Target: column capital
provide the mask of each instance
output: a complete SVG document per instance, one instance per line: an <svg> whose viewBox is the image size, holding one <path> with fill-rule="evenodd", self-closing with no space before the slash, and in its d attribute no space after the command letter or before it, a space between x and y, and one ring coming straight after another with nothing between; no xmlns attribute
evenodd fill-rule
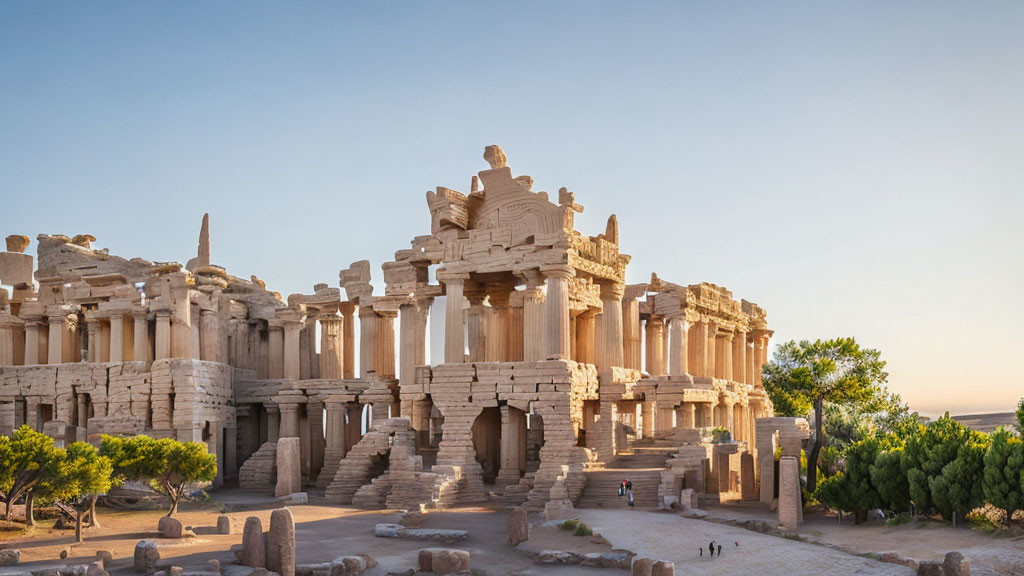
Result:
<svg viewBox="0 0 1024 576"><path fill-rule="evenodd" d="M440 282L444 284L463 282L470 279L471 275L467 272L450 271L442 268L436 271L435 278Z"/></svg>
<svg viewBox="0 0 1024 576"><path fill-rule="evenodd" d="M549 265L540 267L541 272L545 278L568 278L576 276L575 270L571 266L565 265Z"/></svg>
<svg viewBox="0 0 1024 576"><path fill-rule="evenodd" d="M623 299L625 292L625 287L622 283L602 283L600 286L600 296L601 300L609 300L620 301Z"/></svg>

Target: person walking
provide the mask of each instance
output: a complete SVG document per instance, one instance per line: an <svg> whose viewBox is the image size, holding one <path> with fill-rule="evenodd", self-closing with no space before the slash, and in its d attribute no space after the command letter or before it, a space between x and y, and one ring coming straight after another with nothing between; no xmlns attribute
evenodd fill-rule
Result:
<svg viewBox="0 0 1024 576"><path fill-rule="evenodd" d="M719 544L717 547L718 556L721 557L722 553L722 546Z"/></svg>
<svg viewBox="0 0 1024 576"><path fill-rule="evenodd" d="M709 557L713 558L714 556L715 547L714 545L714 541L711 541L711 542L708 547L709 551Z"/></svg>
<svg viewBox="0 0 1024 576"><path fill-rule="evenodd" d="M634 498L633 493L630 489L627 493L628 495L628 506L632 508L635 504L634 503Z"/></svg>

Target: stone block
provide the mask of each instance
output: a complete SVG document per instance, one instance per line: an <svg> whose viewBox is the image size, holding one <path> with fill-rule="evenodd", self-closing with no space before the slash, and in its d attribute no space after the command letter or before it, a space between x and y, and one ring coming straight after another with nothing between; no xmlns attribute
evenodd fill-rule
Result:
<svg viewBox="0 0 1024 576"><path fill-rule="evenodd" d="M300 444L300 439L296 437L278 439L276 445L276 463L277 481L275 489L275 497L287 496L301 491Z"/></svg>
<svg viewBox="0 0 1024 576"><path fill-rule="evenodd" d="M507 525L508 540L511 545L515 546L529 539L529 525L526 510L520 506L513 509L508 518Z"/></svg>
<svg viewBox="0 0 1024 576"><path fill-rule="evenodd" d="M241 564L247 566L255 568L262 568L266 566L266 558L265 539L260 518L255 516L247 518L244 526L241 553L239 560Z"/></svg>
<svg viewBox="0 0 1024 576"><path fill-rule="evenodd" d="M634 558L632 565L632 576L651 576L652 567L655 561L649 558Z"/></svg>
<svg viewBox="0 0 1024 576"><path fill-rule="evenodd" d="M218 534L232 534L232 526L231 517L224 515L220 515L217 520L217 525L216 529Z"/></svg>
<svg viewBox="0 0 1024 576"><path fill-rule="evenodd" d="M945 576L944 563L939 561L924 561L920 563L917 572L918 576Z"/></svg>
<svg viewBox="0 0 1024 576"><path fill-rule="evenodd" d="M183 537L183 527L181 522L174 518L165 516L160 518L158 525L158 529L159 535L163 538L169 538L178 539Z"/></svg>
<svg viewBox="0 0 1024 576"><path fill-rule="evenodd" d="M7 549L3 550L0 550L0 566L4 566L17 565L20 561L20 550L16 549Z"/></svg>
<svg viewBox="0 0 1024 576"><path fill-rule="evenodd" d="M419 570L426 572L431 572L439 575L452 574L470 570L470 553L464 550L443 548L431 548L422 550L418 554Z"/></svg>
<svg viewBox="0 0 1024 576"><path fill-rule="evenodd" d="M103 561L105 565L113 560L113 556L112 552L108 550L101 549L96 551L95 556L99 559Z"/></svg>
<svg viewBox="0 0 1024 576"><path fill-rule="evenodd" d="M651 576L674 576L674 563L666 561L655 561L651 568Z"/></svg>
<svg viewBox="0 0 1024 576"><path fill-rule="evenodd" d="M266 568L283 576L295 576L295 537L293 516L287 508L273 510L271 515L270 528L267 534L266 551Z"/></svg>
<svg viewBox="0 0 1024 576"><path fill-rule="evenodd" d="M944 570L946 576L970 576L970 562L960 552L952 551L945 555L943 564Z"/></svg>
<svg viewBox="0 0 1024 576"><path fill-rule="evenodd" d="M133 567L136 572L145 573L152 571L160 557L156 541L152 540L142 540L137 543L134 550L134 560Z"/></svg>

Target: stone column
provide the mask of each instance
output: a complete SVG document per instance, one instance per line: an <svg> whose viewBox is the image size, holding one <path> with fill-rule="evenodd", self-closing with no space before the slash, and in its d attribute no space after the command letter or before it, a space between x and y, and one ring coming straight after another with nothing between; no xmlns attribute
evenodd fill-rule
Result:
<svg viewBox="0 0 1024 576"><path fill-rule="evenodd" d="M39 363L39 342L40 344L39 331L40 321L35 319L26 320L25 327L25 342L24 365L34 365Z"/></svg>
<svg viewBox="0 0 1024 576"><path fill-rule="evenodd" d="M624 291L623 284L601 284L601 298L604 311L602 315L604 319L604 360L608 368L615 367L623 367L625 363L624 356L622 302Z"/></svg>
<svg viewBox="0 0 1024 576"><path fill-rule="evenodd" d="M464 283L469 278L469 274L443 274L437 279L445 284L446 293L445 344L445 363L464 363L466 359L465 338L465 316L463 308L464 304Z"/></svg>
<svg viewBox="0 0 1024 576"><path fill-rule="evenodd" d="M755 384L756 379L754 367L755 363L753 344L749 339L745 342L746 378L745 382L752 385Z"/></svg>
<svg viewBox="0 0 1024 576"><path fill-rule="evenodd" d="M654 435L656 428L656 402L650 401L641 402L642 436L644 438L652 437Z"/></svg>
<svg viewBox="0 0 1024 576"><path fill-rule="evenodd" d="M400 344L401 348L400 359L399 382L401 387L410 386L415 382L415 367L426 364L426 334L429 309L433 300L431 297L424 299L418 299L402 305L400 309Z"/></svg>
<svg viewBox="0 0 1024 576"><path fill-rule="evenodd" d="M519 362L523 361L524 353L524 336L523 331L524 307L523 292L519 291L513 291L510 297L510 303L508 311L508 331L507 335L508 357L508 361L513 362Z"/></svg>
<svg viewBox="0 0 1024 576"><path fill-rule="evenodd" d="M465 321L468 344L468 362L484 362L487 355L488 344L487 339L488 333L486 316L487 310L483 303L483 293L476 292L471 294L465 294L470 303L465 313Z"/></svg>
<svg viewBox="0 0 1024 576"><path fill-rule="evenodd" d="M732 375L734 380L741 383L747 383L745 371L746 369L746 360L745 356L746 344L746 329L737 328L732 344Z"/></svg>
<svg viewBox="0 0 1024 576"><path fill-rule="evenodd" d="M587 336L587 353L590 359L590 363L594 364L599 372L603 371L609 366L606 360L605 339L605 317L603 313L593 315L592 329ZM579 349L579 345L584 339L573 333L573 342L576 346L572 354L573 359L577 359L577 355L581 353ZM574 328L573 332L578 332L580 324L578 315L575 322L570 321L570 327Z"/></svg>
<svg viewBox="0 0 1024 576"><path fill-rule="evenodd" d="M495 484L505 485L518 483L520 479L520 454L526 449L523 445L526 428L525 421L525 415L517 409L510 409L508 405L500 406L501 424L500 453L500 465Z"/></svg>
<svg viewBox="0 0 1024 576"><path fill-rule="evenodd" d="M295 321L288 321L284 323L283 344L284 348L283 355L283 377L286 379L300 379L299 336L302 326L301 322Z"/></svg>
<svg viewBox="0 0 1024 576"><path fill-rule="evenodd" d="M270 321L268 328L269 368L270 379L280 379L284 378L284 355L285 357L284 329L283 325L280 321L275 319Z"/></svg>
<svg viewBox="0 0 1024 576"><path fill-rule="evenodd" d="M528 283L524 296L523 319L523 361L537 361L544 359L547 348L544 338L545 334L544 316L545 302L545 293L538 283L540 279L538 274L534 272L528 279Z"/></svg>
<svg viewBox="0 0 1024 576"><path fill-rule="evenodd" d="M343 318L342 373L343 379L351 379L355 377L355 334L354 305L350 302L341 302L340 309Z"/></svg>
<svg viewBox="0 0 1024 576"><path fill-rule="evenodd" d="M707 327L707 337L706 352L707 356L706 363L706 375L710 378L717 378L717 345L718 323L709 320Z"/></svg>
<svg viewBox="0 0 1024 576"><path fill-rule="evenodd" d="M155 353L155 360L171 358L171 332L171 314L170 310L159 310L156 314Z"/></svg>
<svg viewBox="0 0 1024 576"><path fill-rule="evenodd" d="M346 408L347 415L346 422L346 430L345 435L346 453L362 438L362 415L363 405L356 403L347 403Z"/></svg>
<svg viewBox="0 0 1024 576"><path fill-rule="evenodd" d="M762 368L767 359L767 349L768 337L763 330L755 330L753 333L754 373L754 384L759 387L763 387L762 380Z"/></svg>
<svg viewBox="0 0 1024 576"><path fill-rule="evenodd" d="M276 443L280 437L280 429L281 417L279 407L276 405L265 405L268 423L267 432L267 442Z"/></svg>
<svg viewBox="0 0 1024 576"><path fill-rule="evenodd" d="M375 370L380 379L394 379L396 374L395 363L395 338L394 323L397 313L392 311L379 311L377 322L377 349Z"/></svg>
<svg viewBox="0 0 1024 576"><path fill-rule="evenodd" d="M149 338L147 314L143 311L133 313L134 324L133 337L133 360L144 362L149 362Z"/></svg>
<svg viewBox="0 0 1024 576"><path fill-rule="evenodd" d="M64 342L64 335L66 330L67 314L65 310L49 312L48 319L49 327L47 364L59 364L63 362Z"/></svg>
<svg viewBox="0 0 1024 576"><path fill-rule="evenodd" d="M188 293L189 288L185 281L184 274L179 278L172 278L171 298L172 302L171 345L169 357L178 358L192 358L192 333L191 304Z"/></svg>
<svg viewBox="0 0 1024 576"><path fill-rule="evenodd" d="M110 330L109 361L113 363L123 361L124 339L124 318L123 313L117 312L112 312L109 314Z"/></svg>
<svg viewBox="0 0 1024 576"><path fill-rule="evenodd" d="M510 311L509 304L512 286L499 285L491 287L489 294L489 301L491 305L490 315L486 317L486 344L485 357L488 362L506 362L511 361L510 348Z"/></svg>
<svg viewBox="0 0 1024 576"><path fill-rule="evenodd" d="M11 314L5 313L0 316L0 367L14 365L14 358L15 342L14 331L16 327L22 324L21 320Z"/></svg>
<svg viewBox="0 0 1024 576"><path fill-rule="evenodd" d="M648 319L646 325L646 370L652 376L659 376L666 374L664 352L664 322L662 318L658 316L651 315Z"/></svg>
<svg viewBox="0 0 1024 576"><path fill-rule="evenodd" d="M361 378L366 378L369 372L376 370L377 361L378 331L378 316L371 306L359 306L360 332L360 361L359 372Z"/></svg>
<svg viewBox="0 0 1024 576"><path fill-rule="evenodd" d="M696 428L696 405L691 402L683 403L683 422L685 428Z"/></svg>
<svg viewBox="0 0 1024 576"><path fill-rule="evenodd" d="M321 351L319 359L321 378L333 380L343 379L343 329L344 319L334 314L326 314L319 317L321 332Z"/></svg>
<svg viewBox="0 0 1024 576"><path fill-rule="evenodd" d="M630 295L624 299L622 304L623 324L623 339L624 363L626 368L641 369L642 353L641 349L642 341L640 329L639 302L635 296Z"/></svg>
<svg viewBox="0 0 1024 576"><path fill-rule="evenodd" d="M281 413L280 438L299 437L299 429L298 404L288 403L283 403L278 405Z"/></svg>
<svg viewBox="0 0 1024 576"><path fill-rule="evenodd" d="M200 359L206 361L220 362L219 354L220 348L220 342L218 336L218 324L217 311L210 309L201 309L200 316Z"/></svg>
<svg viewBox="0 0 1024 576"><path fill-rule="evenodd" d="M683 316L674 316L669 319L669 335L670 343L669 374L673 376L680 376L687 374L688 368L687 362L688 358L687 339L689 327Z"/></svg>
<svg viewBox="0 0 1024 576"><path fill-rule="evenodd" d="M87 335L87 362L100 362L100 340L101 328L99 320L92 318L86 319Z"/></svg>
<svg viewBox="0 0 1024 576"><path fill-rule="evenodd" d="M596 363L594 344L596 316L592 310L589 310L580 314L575 318L576 326L575 334L576 342L576 355L575 360L581 363L592 364Z"/></svg>
<svg viewBox="0 0 1024 576"><path fill-rule="evenodd" d="M734 380L733 375L733 361L732 352L734 336L732 332L725 332L720 339L722 342L721 348L722 356L720 363L722 370L719 378L726 380Z"/></svg>
<svg viewBox="0 0 1024 576"><path fill-rule="evenodd" d="M545 339L548 359L569 359L570 352L569 327L570 314L569 307L568 278L575 276L574 270L566 265L541 269L547 281L547 297L544 311L545 321Z"/></svg>
<svg viewBox="0 0 1024 576"><path fill-rule="evenodd" d="M323 427L324 423L324 407L323 403L312 400L306 405L307 420L309 428L309 450L310 454L309 459L309 474L311 478L316 477L319 472L323 468L326 444Z"/></svg>

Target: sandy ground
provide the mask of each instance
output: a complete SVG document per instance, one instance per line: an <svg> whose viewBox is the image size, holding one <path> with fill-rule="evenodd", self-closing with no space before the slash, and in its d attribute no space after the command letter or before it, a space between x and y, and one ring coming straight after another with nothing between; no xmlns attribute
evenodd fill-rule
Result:
<svg viewBox="0 0 1024 576"><path fill-rule="evenodd" d="M676 562L676 574L784 576L832 574L912 575L909 569L866 558L865 554L893 550L918 559L940 558L947 550L961 550L972 562L972 574L1024 575L1024 542L1022 538L1000 538L930 522L893 527L839 525L836 518L810 515L801 533L808 543L753 532L731 524L751 519L773 520L773 514L758 509L724 506L711 510L715 521L695 520L660 511L579 509L578 516L608 541L576 536L556 528L538 528L541 519L531 516L531 540L516 550L506 543L507 509L496 505L429 513L421 527L469 530L471 538L455 546L471 551L474 569L487 574L582 576L586 574L628 574L621 570L536 565L528 552L549 549L585 552L621 549ZM213 557L225 563L233 561L230 546L241 542L241 528L247 516L258 515L268 527L271 509L277 506L271 499L228 490L215 495L219 502L185 505L177 517L187 526L194 526L197 537L181 541L158 539L154 529L163 511L121 511L100 509L101 528L86 530L86 542L75 546L73 531L51 529L52 521L43 519L37 529L19 537L0 531L0 547L21 549L22 564L0 570L2 575L66 563L82 563L93 559L98 548L112 551L116 559L107 568L117 576L130 574L134 544L141 539L157 539L162 557L169 564L198 567ZM373 537L374 524L399 521L399 513L357 511L314 501L310 504L290 507L296 520L297 554L299 563L325 562L344 554L365 553L374 556L381 564L368 575L383 576L390 571L403 571L415 565L417 551L430 543ZM226 505L237 533L229 535L213 534L217 517ZM711 539L724 546L722 558L708 559L706 548ZM59 561L60 550L70 547L71 557L65 562Z"/></svg>
<svg viewBox="0 0 1024 576"><path fill-rule="evenodd" d="M947 551L960 551L972 562L972 575L1024 575L1024 536L1007 536L991 535L972 530L964 526L955 529L949 524L925 519L897 526L885 526L883 521L877 520L854 526L848 515L840 525L838 515L815 513L805 515L805 522L798 533L809 542L822 544L856 554L866 554L896 551L906 557L922 560L941 560ZM734 522L750 520L774 520L776 515L761 509L741 505L715 507L709 511L712 518Z"/></svg>
<svg viewBox="0 0 1024 576"><path fill-rule="evenodd" d="M629 549L643 556L674 562L676 575L739 576L817 576L825 574L896 576L911 576L915 573L908 568L857 556L823 546L766 535L719 523L684 518L671 513L590 509L578 511L582 520L599 532L617 548ZM722 545L722 557L709 558L707 548L710 541Z"/></svg>

